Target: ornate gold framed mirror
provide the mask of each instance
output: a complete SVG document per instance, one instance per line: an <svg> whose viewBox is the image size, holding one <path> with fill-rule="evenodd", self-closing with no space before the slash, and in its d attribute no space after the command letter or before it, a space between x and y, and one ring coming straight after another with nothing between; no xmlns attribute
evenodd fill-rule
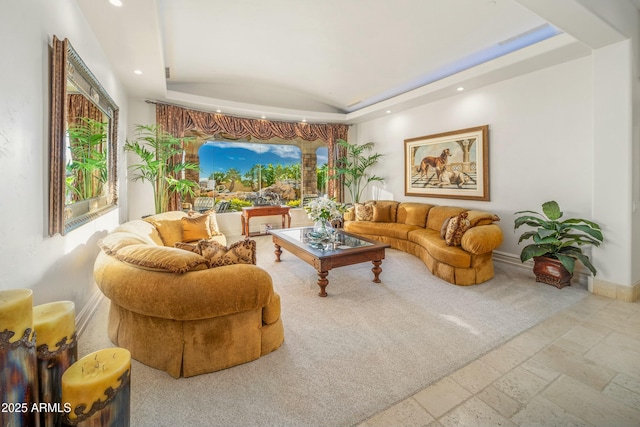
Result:
<svg viewBox="0 0 640 427"><path fill-rule="evenodd" d="M67 39L61 40L53 35L51 62L51 112L49 210L49 235L64 234L116 208L117 204L117 130L118 108L112 99L75 51Z"/></svg>

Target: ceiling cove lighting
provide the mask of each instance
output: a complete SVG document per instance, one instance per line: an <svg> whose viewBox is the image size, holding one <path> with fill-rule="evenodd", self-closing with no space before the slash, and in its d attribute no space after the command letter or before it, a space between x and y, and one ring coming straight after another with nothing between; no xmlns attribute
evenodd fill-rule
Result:
<svg viewBox="0 0 640 427"><path fill-rule="evenodd" d="M502 41L496 43L492 46L449 64L411 81L391 89L373 97L348 105L345 112L352 112L391 98L421 87L468 69L550 38L562 33L559 29L547 23Z"/></svg>
<svg viewBox="0 0 640 427"><path fill-rule="evenodd" d="M109 0L109 1L112 5L117 7L121 7L123 4L121 0Z"/></svg>

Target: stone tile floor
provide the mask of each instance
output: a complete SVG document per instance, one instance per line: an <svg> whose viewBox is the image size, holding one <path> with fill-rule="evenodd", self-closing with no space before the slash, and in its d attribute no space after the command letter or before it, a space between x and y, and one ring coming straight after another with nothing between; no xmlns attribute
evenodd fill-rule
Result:
<svg viewBox="0 0 640 427"><path fill-rule="evenodd" d="M628 303L590 294L584 300L525 332L503 345L405 400L398 403L363 422L357 427L396 426L429 426L433 427L466 426L640 426L640 302Z"/></svg>

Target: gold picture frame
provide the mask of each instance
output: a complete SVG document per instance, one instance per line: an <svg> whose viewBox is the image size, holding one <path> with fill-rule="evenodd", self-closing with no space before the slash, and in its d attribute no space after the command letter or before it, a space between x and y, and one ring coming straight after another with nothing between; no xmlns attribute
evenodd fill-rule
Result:
<svg viewBox="0 0 640 427"><path fill-rule="evenodd" d="M489 201L489 150L488 125L413 138L405 140L405 196L436 197L485 201Z"/></svg>

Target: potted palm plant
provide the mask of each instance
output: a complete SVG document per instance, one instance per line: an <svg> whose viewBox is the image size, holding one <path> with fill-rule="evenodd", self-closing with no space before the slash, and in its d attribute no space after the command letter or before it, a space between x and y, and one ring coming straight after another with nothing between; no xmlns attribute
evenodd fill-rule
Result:
<svg viewBox="0 0 640 427"><path fill-rule="evenodd" d="M383 155L379 153L375 153L367 156L364 153L373 149L374 143L370 142L361 145L355 144L351 144L344 140L338 140L337 144L346 149L346 154L338 159L336 167L331 169L335 171L335 175L331 179L338 179L342 177L351 197L352 202L356 203L360 203L360 198L366 186L373 181L384 181L381 177L367 173L367 169L376 164Z"/></svg>
<svg viewBox="0 0 640 427"><path fill-rule="evenodd" d="M531 211L519 211L514 214L527 214L516 218L514 230L524 225L535 227L535 230L525 232L520 237L518 243L532 238L533 242L522 249L520 256L522 263L533 258L536 281L553 285L559 288L569 285L574 272L576 260L581 262L595 276L597 272L588 256L584 254L581 247L585 245L599 246L603 239L600 226L592 221L576 218L561 220L563 213L556 201L548 201L542 205L542 213Z"/></svg>
<svg viewBox="0 0 640 427"><path fill-rule="evenodd" d="M133 181L147 181L152 183L156 214L169 210L169 199L174 193L184 197L188 194L194 196L194 189L198 187L198 183L182 177L184 170L199 170L198 165L192 163L181 161L184 148L183 143L190 143L190 138L177 138L155 125L136 125L136 135L133 141L128 140L124 146L125 150L134 153L140 158L142 162L128 166L134 171Z"/></svg>

